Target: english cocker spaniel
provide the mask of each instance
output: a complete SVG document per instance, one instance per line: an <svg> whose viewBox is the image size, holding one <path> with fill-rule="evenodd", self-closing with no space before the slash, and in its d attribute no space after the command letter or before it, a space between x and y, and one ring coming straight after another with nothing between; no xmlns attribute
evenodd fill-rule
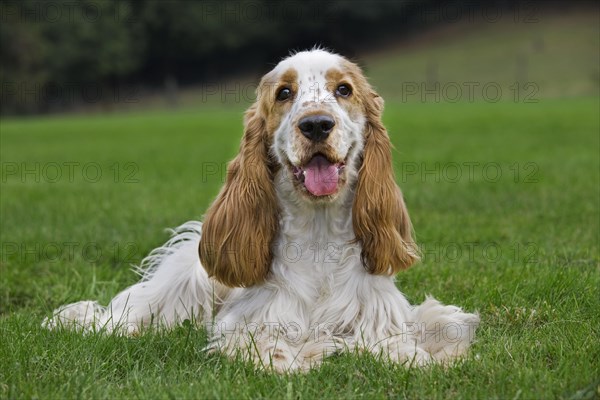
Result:
<svg viewBox="0 0 600 400"><path fill-rule="evenodd" d="M141 262L142 280L117 295L106 308L93 301L84 301L60 307L43 324L50 329L62 326L91 331L112 331L135 335L145 326L170 327L187 319L206 325L211 339L207 349L250 360L258 366L280 372L309 369L321 363L325 355L341 351L368 351L395 362L418 365L450 361L464 354L472 342L480 318L455 306L445 306L429 296L422 305L412 306L396 286L393 276L419 259L419 251L413 238L410 219L400 190L394 179L390 140L381 120L383 102L355 64L340 56L319 48L290 55L263 77L257 90L257 99L245 115L245 128L238 156L229 164L226 181L202 222L190 221L175 229L172 238Z"/></svg>

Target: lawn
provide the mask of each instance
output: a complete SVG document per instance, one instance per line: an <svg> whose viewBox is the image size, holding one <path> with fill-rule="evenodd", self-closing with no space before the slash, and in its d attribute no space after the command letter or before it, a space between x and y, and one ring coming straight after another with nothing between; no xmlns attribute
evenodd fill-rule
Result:
<svg viewBox="0 0 600 400"><path fill-rule="evenodd" d="M321 368L304 375L279 376L253 370L249 365L202 353L206 332L190 324L168 332L153 332L134 338L44 331L39 322L58 305L86 298L107 302L115 293L138 279L129 268L168 237L164 229L201 216L222 183L224 163L235 154L241 133L241 108L225 109L5 120L1 121L1 175L0 390L1 398L113 398L117 397L164 398L373 398L556 398L587 398L597 392L600 373L599 140L598 99L582 97L525 104L506 101L426 104L388 102L384 119L396 148L397 179L403 189L424 255L423 262L397 276L398 285L412 303L422 302L426 294L480 313L482 321L477 340L467 360L451 367L415 369L386 365L368 356L344 355L331 358Z"/></svg>

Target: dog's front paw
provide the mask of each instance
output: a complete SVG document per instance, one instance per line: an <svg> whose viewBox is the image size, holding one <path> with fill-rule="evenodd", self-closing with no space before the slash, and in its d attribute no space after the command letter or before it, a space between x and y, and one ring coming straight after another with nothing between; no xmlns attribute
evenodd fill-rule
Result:
<svg viewBox="0 0 600 400"><path fill-rule="evenodd" d="M46 317L42 323L42 327L51 330L62 328L77 330L87 330L93 328L98 321L100 316L105 310L100 304L94 301L82 301L62 306L54 311L52 317Z"/></svg>
<svg viewBox="0 0 600 400"><path fill-rule="evenodd" d="M262 366L267 369L271 369L276 372L281 373L288 373L303 369L302 360L299 359L300 355L298 351L294 351L290 346L282 342L265 349L262 355Z"/></svg>

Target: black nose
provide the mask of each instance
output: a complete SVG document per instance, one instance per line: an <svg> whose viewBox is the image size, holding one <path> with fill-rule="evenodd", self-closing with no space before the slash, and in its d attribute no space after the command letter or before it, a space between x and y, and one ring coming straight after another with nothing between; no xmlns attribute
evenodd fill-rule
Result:
<svg viewBox="0 0 600 400"><path fill-rule="evenodd" d="M298 124L298 127L304 136L313 141L318 142L325 140L329 135L335 125L335 122L333 118L326 115L311 115L301 119Z"/></svg>

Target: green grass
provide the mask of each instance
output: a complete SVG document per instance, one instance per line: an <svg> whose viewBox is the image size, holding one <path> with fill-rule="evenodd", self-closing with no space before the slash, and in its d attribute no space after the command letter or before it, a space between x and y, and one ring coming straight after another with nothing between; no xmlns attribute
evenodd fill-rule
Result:
<svg viewBox="0 0 600 400"><path fill-rule="evenodd" d="M449 368L410 369L383 364L367 356L345 355L330 358L321 368L304 375L280 376L255 371L248 365L201 352L207 338L203 330L187 324L170 332L153 332L133 338L42 331L40 320L60 304L87 298L107 302L116 292L137 280L128 267L168 237L163 229L200 217L223 182L220 176L206 172L218 168L235 154L241 131L241 109L102 116L75 116L2 121L0 157L2 163L0 316L0 396L4 398L122 397L161 398L352 398L356 397L445 398L549 398L594 395L600 375L599 169L598 98L542 100L535 104L498 103L410 104L388 102L384 118L396 147L395 157L398 181L403 189L425 257L422 263L398 276L398 285L412 303L421 302L427 293L471 311L479 310L482 320L477 342L465 362ZM63 175L56 179L52 163L60 165ZM23 173L23 168L35 169L39 164L39 175ZM64 163L73 161L73 180Z"/></svg>

